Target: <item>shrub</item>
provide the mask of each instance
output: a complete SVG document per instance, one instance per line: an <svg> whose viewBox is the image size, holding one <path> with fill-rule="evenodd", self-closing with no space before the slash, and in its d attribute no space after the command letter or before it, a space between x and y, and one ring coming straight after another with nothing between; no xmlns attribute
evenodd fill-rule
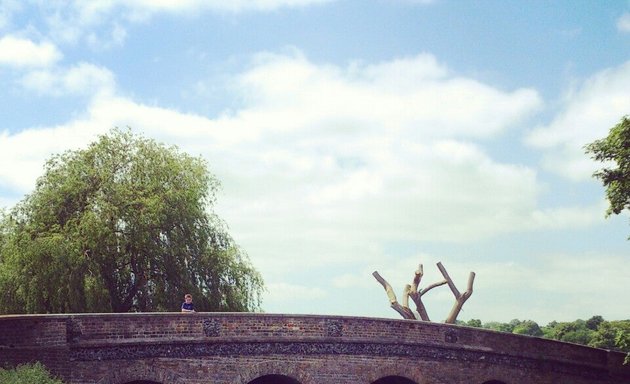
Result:
<svg viewBox="0 0 630 384"><path fill-rule="evenodd" d="M12 369L4 369L0 368L0 384L62 384L64 383L60 380L51 376L47 369L40 363L36 362L37 363L21 365Z"/></svg>

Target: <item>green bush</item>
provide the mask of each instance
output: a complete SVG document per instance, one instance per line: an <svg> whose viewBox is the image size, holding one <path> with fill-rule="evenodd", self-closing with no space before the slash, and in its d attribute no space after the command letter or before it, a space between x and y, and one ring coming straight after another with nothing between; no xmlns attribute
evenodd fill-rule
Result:
<svg viewBox="0 0 630 384"><path fill-rule="evenodd" d="M4 369L0 368L0 384L64 384L61 380L54 378L41 363L37 362L32 364L21 365L13 369Z"/></svg>

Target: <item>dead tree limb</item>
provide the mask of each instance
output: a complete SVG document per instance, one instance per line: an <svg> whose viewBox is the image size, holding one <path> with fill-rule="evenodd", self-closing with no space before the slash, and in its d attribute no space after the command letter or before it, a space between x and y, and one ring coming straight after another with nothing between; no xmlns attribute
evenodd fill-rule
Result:
<svg viewBox="0 0 630 384"><path fill-rule="evenodd" d="M376 270L372 274L378 282L383 286L385 290L390 302L390 306L395 310L405 319L416 319L416 318L412 311L408 307L404 307L398 303L396 296L390 284L383 278L380 275Z"/></svg>
<svg viewBox="0 0 630 384"><path fill-rule="evenodd" d="M417 270L416 270L414 274L414 278L411 286L412 292L418 292L419 286L420 283L423 276L423 264L419 264L419 266Z"/></svg>
<svg viewBox="0 0 630 384"><path fill-rule="evenodd" d="M409 290L410 290L409 294L416 306L416 310L421 320L426 321L430 321L428 314L424 305L421 299L421 294L419 291L419 285L422 279L423 275L423 265L420 263L418 268L415 272L413 280Z"/></svg>
<svg viewBox="0 0 630 384"><path fill-rule="evenodd" d="M455 323L458 315L467 299L472 295L473 291L473 285L475 276L475 272L470 272L467 286L467 290L462 294L458 290L442 264L438 261L437 266L444 277L448 285L455 297L455 302L445 322L451 324Z"/></svg>
<svg viewBox="0 0 630 384"><path fill-rule="evenodd" d="M415 275L413 280L412 289L410 296L416 305L416 309L422 321L430 321L427 310L422 301L421 297L430 290L438 286L446 284L446 280L438 282L431 284L423 289L420 289L419 286L423 276L423 265L419 263L419 268L415 271Z"/></svg>

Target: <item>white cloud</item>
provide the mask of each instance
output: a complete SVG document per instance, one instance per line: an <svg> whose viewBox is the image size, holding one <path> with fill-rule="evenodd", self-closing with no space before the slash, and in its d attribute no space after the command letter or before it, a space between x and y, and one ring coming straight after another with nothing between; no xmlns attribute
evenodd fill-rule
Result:
<svg viewBox="0 0 630 384"><path fill-rule="evenodd" d="M68 69L49 69L33 71L28 73L23 77L22 82L23 86L40 94L56 96L61 96L69 94L92 95L102 93L111 94L115 87L115 79L113 73L105 68L82 62Z"/></svg>
<svg viewBox="0 0 630 384"><path fill-rule="evenodd" d="M37 44L30 40L8 35L0 38L0 65L7 65L17 67L46 67L58 61L62 56L56 46L48 42L44 42Z"/></svg>
<svg viewBox="0 0 630 384"><path fill-rule="evenodd" d="M622 16L619 17L616 24L617 28L620 32L624 32L626 33L630 32L630 14L629 12L625 12Z"/></svg>
<svg viewBox="0 0 630 384"><path fill-rule="evenodd" d="M26 193L34 187L36 179L42 174L45 160L55 153L60 153L70 148L76 148L86 146L99 133L104 133L108 127L85 127L78 121L61 126L31 129L12 134L6 132L0 133L0 164L7 165L0 168L0 184Z"/></svg>
<svg viewBox="0 0 630 384"><path fill-rule="evenodd" d="M260 56L256 67L243 76L241 82L243 93L264 110L266 116L262 116L257 109L248 111L255 125L269 125L279 132L293 129L315 119L327 126L326 116L333 115L337 119L330 128L339 131L343 129L349 134L369 130L373 125L386 126L386 130L393 135L410 134L415 139L422 137L451 137L455 135L478 137L492 136L515 124L540 106L539 95L532 89L521 89L510 93L502 92L474 80L449 76L446 68L438 64L433 56L425 54L384 63L364 66L355 63L347 68L314 65L300 55L288 56L267 54ZM273 110L292 113L289 118L280 119ZM255 124L261 117L264 122Z"/></svg>
<svg viewBox="0 0 630 384"><path fill-rule="evenodd" d="M584 153L584 145L607 135L610 128L616 124L621 118L629 113L630 97L630 61L615 68L611 68L600 72L588 79L579 87L568 94L565 100L563 109L553 120L549 125L537 128L527 136L527 142L533 146L548 151L543 162L546 167L562 176L577 180L589 179L595 167Z"/></svg>

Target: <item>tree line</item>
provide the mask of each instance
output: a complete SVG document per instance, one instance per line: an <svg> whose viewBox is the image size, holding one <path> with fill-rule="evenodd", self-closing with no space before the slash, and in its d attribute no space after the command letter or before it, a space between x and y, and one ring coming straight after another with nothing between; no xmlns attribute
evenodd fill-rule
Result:
<svg viewBox="0 0 630 384"><path fill-rule="evenodd" d="M534 336L549 339L579 344L593 347L630 353L630 320L607 321L602 316L596 315L587 320L580 319L570 322L561 322L553 321L543 326L532 320L524 320L514 319L506 323L493 321L484 323L479 319L472 319L465 322L459 322L457 324L509 333Z"/></svg>

